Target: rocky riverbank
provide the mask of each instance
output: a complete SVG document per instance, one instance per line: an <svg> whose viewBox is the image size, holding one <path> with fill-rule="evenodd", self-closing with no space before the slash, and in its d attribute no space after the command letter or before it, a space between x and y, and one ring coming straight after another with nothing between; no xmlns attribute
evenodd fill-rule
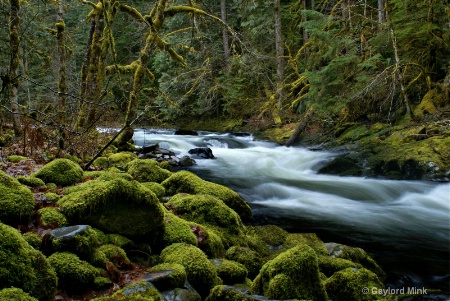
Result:
<svg viewBox="0 0 450 301"><path fill-rule="evenodd" d="M377 293L363 294L364 287L383 289L384 272L364 250L344 245L323 242L313 233L289 233L277 226L250 226L245 223L253 218L250 208L237 193L228 188L202 179L188 171L173 172L165 165L149 159L137 159L128 153L119 153L103 158L103 168L85 173L78 165L67 159L54 160L30 175L16 179L0 171L0 290L0 300L255 300L271 299L342 300L381 300L387 297Z"/></svg>

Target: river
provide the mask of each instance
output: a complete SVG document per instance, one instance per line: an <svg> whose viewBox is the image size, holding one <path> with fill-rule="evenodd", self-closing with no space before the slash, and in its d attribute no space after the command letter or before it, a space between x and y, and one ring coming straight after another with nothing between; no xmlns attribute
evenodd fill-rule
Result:
<svg viewBox="0 0 450 301"><path fill-rule="evenodd" d="M318 174L317 170L326 162L335 157L335 153L324 151L314 151L299 147L288 148L266 141L256 141L251 135L204 132L199 131L199 136L175 135L173 130L136 129L134 136L135 145L140 146L159 143L160 147L173 150L179 157L188 154L188 150L197 147L210 147L216 159L196 159L197 164L189 169L204 179L225 185L237 191L252 207L256 222L262 224L276 224L292 232L316 232L324 242L337 242L360 247L372 254L388 274L386 281L387 287L424 286L450 290L450 183L441 183L418 181L397 181L356 177L346 177Z"/></svg>

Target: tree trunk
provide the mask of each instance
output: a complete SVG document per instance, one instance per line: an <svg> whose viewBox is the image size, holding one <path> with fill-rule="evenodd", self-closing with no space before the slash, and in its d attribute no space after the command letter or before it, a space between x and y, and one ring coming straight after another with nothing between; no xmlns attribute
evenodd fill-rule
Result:
<svg viewBox="0 0 450 301"><path fill-rule="evenodd" d="M14 132L16 136L20 136L22 132L20 120L20 112L18 100L18 93L19 83L18 72L20 64L20 41L19 34L20 12L20 0L10 0L9 32L10 40L10 61L8 91L8 95L9 101L13 115L13 126Z"/></svg>
<svg viewBox="0 0 450 301"><path fill-rule="evenodd" d="M58 105L58 112L57 123L59 127L59 148L60 150L64 149L65 133L64 129L66 118L65 119L66 109L66 67L65 44L65 24L63 18L63 0L59 0L59 11L57 15L57 21L56 25L57 31L58 54L59 58L58 85L58 96L59 100Z"/></svg>
<svg viewBox="0 0 450 301"><path fill-rule="evenodd" d="M289 147L290 146L295 142L300 135L305 129L309 122L311 117L313 114L313 110L311 109L309 109L305 115L304 115L302 120L300 120L293 133L285 143L285 146Z"/></svg>
<svg viewBox="0 0 450 301"><path fill-rule="evenodd" d="M225 66L227 70L229 68L230 60L230 53L228 35L226 27L222 27L222 34L223 44L224 56ZM226 0L221 0L220 4L221 10L221 18L224 23L226 23Z"/></svg>
<svg viewBox="0 0 450 301"><path fill-rule="evenodd" d="M275 41L276 57L276 61L277 69L276 67L277 79L277 105L278 115L281 115L282 103L284 96L283 90L284 74L284 49L282 31L280 4L280 0L274 0L274 6L275 28Z"/></svg>
<svg viewBox="0 0 450 301"><path fill-rule="evenodd" d="M380 24L386 22L385 14L384 9L384 0L378 0L378 21Z"/></svg>

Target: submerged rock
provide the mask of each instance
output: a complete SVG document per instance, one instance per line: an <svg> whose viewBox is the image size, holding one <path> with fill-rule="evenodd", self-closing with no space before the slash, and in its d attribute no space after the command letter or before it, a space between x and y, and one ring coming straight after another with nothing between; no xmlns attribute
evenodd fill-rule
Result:
<svg viewBox="0 0 450 301"><path fill-rule="evenodd" d="M188 154L195 155L195 157L205 159L213 159L215 158L213 154L211 149L207 147L202 147L204 148L197 148L191 149L187 152L190 153Z"/></svg>
<svg viewBox="0 0 450 301"><path fill-rule="evenodd" d="M57 283L57 278L55 273L46 257L39 251L30 246L17 230L0 222L0 289L14 287L22 289L31 296L44 301L53 301Z"/></svg>

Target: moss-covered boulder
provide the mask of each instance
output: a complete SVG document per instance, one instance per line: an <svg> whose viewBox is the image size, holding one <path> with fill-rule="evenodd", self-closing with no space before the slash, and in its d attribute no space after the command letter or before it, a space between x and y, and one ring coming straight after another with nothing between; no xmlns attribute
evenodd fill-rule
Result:
<svg viewBox="0 0 450 301"><path fill-rule="evenodd" d="M57 208L53 207L47 207L38 210L38 215L40 218L40 222L41 224L44 228L52 226L52 228L60 227L64 227L68 225L68 222L66 218Z"/></svg>
<svg viewBox="0 0 450 301"><path fill-rule="evenodd" d="M91 299L93 301L161 301L160 293L158 291L150 282L141 281L136 283L130 284L119 290L110 296L107 296Z"/></svg>
<svg viewBox="0 0 450 301"><path fill-rule="evenodd" d="M275 225L266 225L262 226L247 226L247 234L253 233L253 234L258 236L267 244L272 247L279 246L283 244L288 234L289 233L285 230Z"/></svg>
<svg viewBox="0 0 450 301"><path fill-rule="evenodd" d="M253 279L259 272L261 267L263 266L264 262L260 255L255 251L247 247L233 246L226 251L225 257L230 260L240 263L245 266L248 271L248 276Z"/></svg>
<svg viewBox="0 0 450 301"><path fill-rule="evenodd" d="M160 167L159 163L154 160L150 159L137 159L130 162L127 166L127 172L132 175L134 179L140 182L152 182L161 183L173 174L169 171Z"/></svg>
<svg viewBox="0 0 450 301"><path fill-rule="evenodd" d="M28 244L34 248L34 249L38 249L41 245L42 241L42 238L38 235L35 233L31 232L27 232L23 234L22 235L22 236Z"/></svg>
<svg viewBox="0 0 450 301"><path fill-rule="evenodd" d="M75 254L67 252L57 252L48 257L48 261L55 271L58 277L58 288L64 289L72 293L80 293L94 287L94 281L97 276L99 276L99 271L87 262L82 260Z"/></svg>
<svg viewBox="0 0 450 301"><path fill-rule="evenodd" d="M142 185L143 185L155 193L156 196L160 199L161 199L166 196L165 188L160 184L155 182L143 182Z"/></svg>
<svg viewBox="0 0 450 301"><path fill-rule="evenodd" d="M99 167L103 169L107 169L109 166L109 161L107 157L98 157L93 161L92 166L97 167Z"/></svg>
<svg viewBox="0 0 450 301"><path fill-rule="evenodd" d="M122 248L125 250L130 250L133 248L135 248L135 245L133 241L121 235L117 234L108 234L107 237L107 242L110 244L112 244Z"/></svg>
<svg viewBox="0 0 450 301"><path fill-rule="evenodd" d="M85 181L94 179L104 181L108 181L116 179L123 179L128 181L132 181L133 177L127 173L118 171L116 172L111 171L107 170L108 171L88 171L84 172L83 179Z"/></svg>
<svg viewBox="0 0 450 301"><path fill-rule="evenodd" d="M286 236L284 244L284 247L289 249L290 248L294 247L301 244L305 244L312 248L316 253L318 255L327 255L329 254L326 246L320 238L314 233L291 233Z"/></svg>
<svg viewBox="0 0 450 301"><path fill-rule="evenodd" d="M41 252L36 250L31 246L27 242L18 231L11 227L4 224L0 223L0 289L14 287L23 289L27 293L40 300L44 300L53 301L57 283L57 278L47 259Z"/></svg>
<svg viewBox="0 0 450 301"><path fill-rule="evenodd" d="M8 161L10 161L12 163L17 163L21 161L27 160L28 158L24 156L16 155L11 155L7 157Z"/></svg>
<svg viewBox="0 0 450 301"><path fill-rule="evenodd" d="M173 263L163 263L153 266L150 270L150 274L144 276L145 280L152 282L160 291L164 291L183 287L187 279L186 269L181 264Z"/></svg>
<svg viewBox="0 0 450 301"><path fill-rule="evenodd" d="M384 279L385 275L384 271L381 268L371 256L361 248L353 247L348 246L336 243L326 243L325 245L328 251L330 257L335 258L347 259L353 262L361 265L367 269L375 273L380 279Z"/></svg>
<svg viewBox="0 0 450 301"><path fill-rule="evenodd" d="M131 152L121 152L110 155L108 158L109 166L112 167L116 167L120 169L125 169L128 163L136 159L137 159L137 155Z"/></svg>
<svg viewBox="0 0 450 301"><path fill-rule="evenodd" d="M107 244L99 247L97 251L103 253L108 261L110 261L120 268L125 269L131 267L131 262L128 258L126 253L121 247L111 244Z"/></svg>
<svg viewBox="0 0 450 301"><path fill-rule="evenodd" d="M198 292L202 297L206 297L209 293L210 289L221 282L214 266L200 249L191 245L183 243L176 243L166 248L162 251L160 256L162 261L166 263L177 263L181 265L185 268L187 274L187 278L190 283Z"/></svg>
<svg viewBox="0 0 450 301"><path fill-rule="evenodd" d="M33 176L42 179L46 183L54 183L60 186L69 186L81 182L83 175L83 171L81 167L77 164L70 160L66 159L55 159L49 163L44 166L32 175Z"/></svg>
<svg viewBox="0 0 450 301"><path fill-rule="evenodd" d="M225 259L212 259L211 261L214 265L216 269L218 275L222 280L224 284L232 285L238 283L242 283L247 279L248 272L244 265L237 262Z"/></svg>
<svg viewBox="0 0 450 301"><path fill-rule="evenodd" d="M151 242L157 239L162 232L163 220L163 212L158 200L154 193L137 182L133 181L132 182L121 179L117 179L109 181L103 181L93 180L72 188L66 191L66 195L58 201L62 211L72 223L84 222L107 233L114 233L122 235L131 239L139 239Z"/></svg>
<svg viewBox="0 0 450 301"><path fill-rule="evenodd" d="M200 194L211 195L216 197L223 201L226 205L238 213L242 220L248 220L252 218L251 208L239 194L224 186L203 180L194 174L188 171L182 171L175 173L162 183L166 190L167 195L174 195L178 193Z"/></svg>
<svg viewBox="0 0 450 301"><path fill-rule="evenodd" d="M340 258L334 258L329 256L319 255L318 258L319 268L322 273L327 277L331 277L334 273L348 268L353 268L358 269L363 267L362 265L346 259Z"/></svg>
<svg viewBox="0 0 450 301"><path fill-rule="evenodd" d="M0 221L7 224L14 226L21 224L27 223L34 207L34 197L29 189L21 184L14 178L7 175L7 174L0 170Z"/></svg>
<svg viewBox="0 0 450 301"><path fill-rule="evenodd" d="M193 232L191 228L190 223L180 218L169 211L165 210L164 215L164 231L162 239L162 243L164 247L169 246L174 243L185 243L197 246L197 237Z"/></svg>
<svg viewBox="0 0 450 301"><path fill-rule="evenodd" d="M360 269L349 268L335 273L330 278L326 280L324 284L328 295L333 301L346 301L350 300L359 301L367 301L378 300L381 295L372 294L371 291L364 293L366 289L379 288L383 288L383 285L375 274L364 268Z"/></svg>
<svg viewBox="0 0 450 301"><path fill-rule="evenodd" d="M176 212L181 217L186 220L196 222L210 227L217 231L217 234L220 235L225 247L229 247L233 245L241 244L245 245L245 238L244 227L238 214L227 206L225 204L222 200L211 195L200 195L178 194L170 199L166 204L166 207L170 208Z"/></svg>
<svg viewBox="0 0 450 301"><path fill-rule="evenodd" d="M37 301L39 300L35 298L26 293L22 290L18 288L6 288L1 290L0 291L0 301Z"/></svg>
<svg viewBox="0 0 450 301"><path fill-rule="evenodd" d="M30 176L27 177L23 176L18 176L17 179L20 183L29 187L41 187L45 186L45 182L42 180L38 178Z"/></svg>
<svg viewBox="0 0 450 301"><path fill-rule="evenodd" d="M320 279L318 261L317 256L313 249L306 245L300 245L282 253L272 260L267 262L262 268L260 272L253 282L252 289L252 293L261 294L271 299L290 299L327 300L326 294Z"/></svg>
<svg viewBox="0 0 450 301"><path fill-rule="evenodd" d="M211 291L211 292L205 300L206 301L261 301L265 299L260 296L256 296L247 294L234 286L222 285L216 285Z"/></svg>

